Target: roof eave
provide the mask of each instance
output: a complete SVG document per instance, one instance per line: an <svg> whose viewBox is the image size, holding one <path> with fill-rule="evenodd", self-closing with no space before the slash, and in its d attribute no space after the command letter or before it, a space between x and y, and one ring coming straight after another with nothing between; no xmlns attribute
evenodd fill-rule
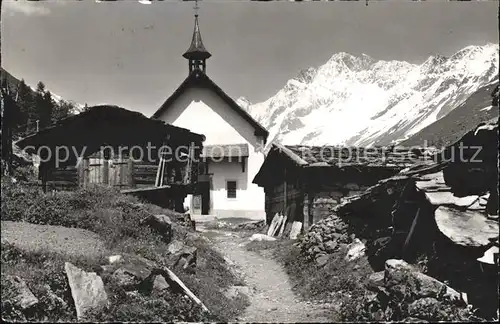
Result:
<svg viewBox="0 0 500 324"><path fill-rule="evenodd" d="M251 124L254 129L254 135L264 137L264 141L266 144L269 133L267 130L242 108L230 97L202 71L198 70L195 70L188 75L188 76L174 92L163 104L151 117L153 119L157 119L164 111L168 109L175 100L181 95L185 88L189 86L190 82L202 82L204 81L208 83L218 95L242 117L249 123ZM198 80L194 78L202 74L202 79Z"/></svg>
<svg viewBox="0 0 500 324"><path fill-rule="evenodd" d="M210 58L212 56L209 52L205 50L195 49L190 49L186 51L182 56L187 59L199 59L201 60Z"/></svg>

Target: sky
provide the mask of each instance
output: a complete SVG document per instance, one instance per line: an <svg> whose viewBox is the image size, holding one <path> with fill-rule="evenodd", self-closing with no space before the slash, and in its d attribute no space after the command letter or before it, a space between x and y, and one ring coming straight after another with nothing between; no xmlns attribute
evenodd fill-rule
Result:
<svg viewBox="0 0 500 324"><path fill-rule="evenodd" d="M404 60L414 63L422 63L430 55L440 54L448 56L469 45L484 45L489 42L498 43L498 1L478 2L450 2L438 0L424 2L398 1L370 1L367 7L364 2L258 2L219 0L204 0L199 3L199 20L203 42L213 56L207 61L207 75L234 99L244 96L254 103L266 100L278 91L303 68L321 66L336 52L347 52L355 55L366 54L376 59L387 60ZM57 1L31 2L3 0L1 21L2 35L2 67L34 87L38 81L43 81L48 89L66 99L83 104L113 104L151 116L188 75L188 62L181 56L189 46L193 29L193 2L163 1L145 5L132 0L108 3L96 3L92 1Z"/></svg>

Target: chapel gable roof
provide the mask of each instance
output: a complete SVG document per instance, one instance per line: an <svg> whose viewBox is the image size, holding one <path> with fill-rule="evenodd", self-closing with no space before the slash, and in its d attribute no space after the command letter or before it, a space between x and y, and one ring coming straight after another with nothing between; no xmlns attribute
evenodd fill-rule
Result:
<svg viewBox="0 0 500 324"><path fill-rule="evenodd" d="M189 75L174 92L152 116L153 119L157 119L163 113L170 108L175 101L177 99L188 89L192 87L205 88L212 90L230 107L239 115L247 121L255 130L255 136L263 136L266 140L269 134L263 126L254 119L230 97L204 73L198 69L194 69Z"/></svg>

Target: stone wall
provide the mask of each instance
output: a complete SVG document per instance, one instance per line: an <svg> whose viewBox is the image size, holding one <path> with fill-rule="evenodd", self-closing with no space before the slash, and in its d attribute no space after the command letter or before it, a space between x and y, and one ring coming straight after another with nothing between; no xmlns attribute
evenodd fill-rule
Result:
<svg viewBox="0 0 500 324"><path fill-rule="evenodd" d="M313 194L313 197L311 202L311 206L313 218L313 224L317 223L319 220L324 219L330 215L331 215L331 211L334 207L343 202L345 198L360 194L366 190L369 186L352 183L345 184L337 184L329 187L323 186L320 191Z"/></svg>

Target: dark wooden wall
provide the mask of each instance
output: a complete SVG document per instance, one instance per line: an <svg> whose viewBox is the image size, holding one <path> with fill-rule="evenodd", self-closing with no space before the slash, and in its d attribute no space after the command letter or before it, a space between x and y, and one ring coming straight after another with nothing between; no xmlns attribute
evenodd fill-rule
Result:
<svg viewBox="0 0 500 324"><path fill-rule="evenodd" d="M275 155L267 165L269 176L266 180L264 187L266 200L265 205L267 223L270 223L275 214L281 212L294 220L303 222L306 228L329 215L333 207L340 203L346 197L359 194L379 181L397 173L400 169L372 169L364 167L347 167L342 169L331 167L300 167L285 157Z"/></svg>
<svg viewBox="0 0 500 324"><path fill-rule="evenodd" d="M76 166L69 166L52 169L48 176L47 189L52 190L75 190L80 187L86 188L95 184L106 185L120 189L143 188L151 187L155 186L158 167L158 162L138 161L134 161L126 155L120 158L116 157L112 159L104 159L100 153L95 153L85 159ZM190 184L193 185L197 182L197 164L193 163L190 170L192 172ZM179 163L178 171L180 171L179 178L184 179L186 168L186 163ZM164 184L175 183L175 171L169 179L165 173L164 178Z"/></svg>

